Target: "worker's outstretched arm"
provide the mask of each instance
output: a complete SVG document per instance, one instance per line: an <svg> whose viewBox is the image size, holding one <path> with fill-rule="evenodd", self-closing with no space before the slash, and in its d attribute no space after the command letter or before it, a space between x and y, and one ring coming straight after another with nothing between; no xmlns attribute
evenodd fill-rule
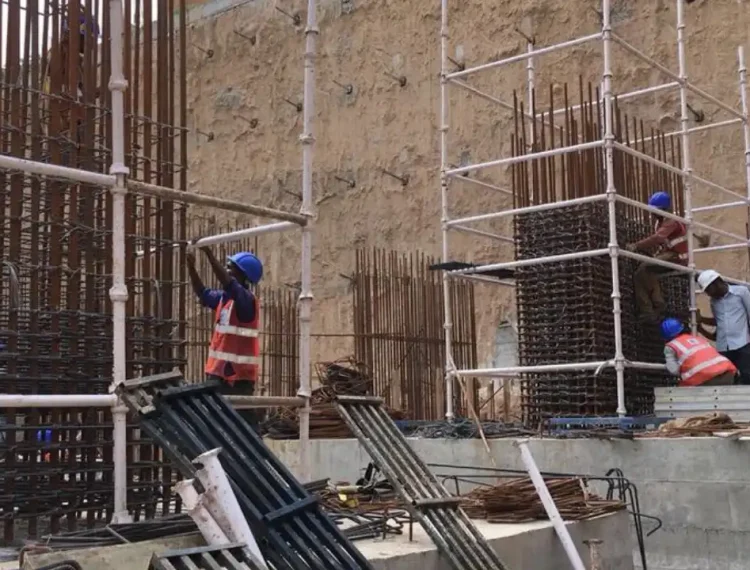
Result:
<svg viewBox="0 0 750 570"><path fill-rule="evenodd" d="M206 256L216 277L224 288L228 287L233 279L224 265L215 257L210 249L206 247L202 248L201 249Z"/></svg>
<svg viewBox="0 0 750 570"><path fill-rule="evenodd" d="M198 273L196 267L196 259L193 252L188 251L186 254L186 262L191 284L196 295L196 296L201 297L205 289L206 289L199 274Z"/></svg>
<svg viewBox="0 0 750 570"><path fill-rule="evenodd" d="M715 317L711 316L712 317L706 317L702 315L700 311L698 311L697 314L697 322L700 326L700 324L711 326L716 326L716 322Z"/></svg>

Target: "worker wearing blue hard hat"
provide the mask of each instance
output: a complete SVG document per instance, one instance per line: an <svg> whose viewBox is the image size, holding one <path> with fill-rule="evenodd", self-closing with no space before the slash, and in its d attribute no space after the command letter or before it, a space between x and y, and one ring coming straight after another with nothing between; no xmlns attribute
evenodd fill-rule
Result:
<svg viewBox="0 0 750 570"><path fill-rule="evenodd" d="M627 250L651 256L657 259L681 265L687 265L688 259L687 228L681 221L654 213L656 219L653 234L627 246ZM670 270L663 266L649 263L644 261L639 264L634 276L635 297L640 319L644 322L655 325L665 316L666 304L662 294L659 277ZM649 207L668 213L672 208L672 201L668 192L658 191L651 195L648 201Z"/></svg>
<svg viewBox="0 0 750 570"><path fill-rule="evenodd" d="M239 252L229 256L224 265L217 259L209 248L201 248L222 289L213 289L205 287L196 268L196 257L191 251L187 253L186 260L192 286L202 305L215 311L215 324L205 368L207 381L216 383L220 392L229 395L253 395L259 374L259 341L258 337L259 305L253 289L263 277L263 263L251 252ZM240 413L249 423L256 424L257 415L251 410L245 410Z"/></svg>
<svg viewBox="0 0 750 570"><path fill-rule="evenodd" d="M679 320L674 318L665 318L661 324L661 330L662 336L666 343L664 352L667 369L672 374L680 377L680 386L687 386L730 385L734 384L737 373L737 368L729 359L722 355L704 338L691 334Z"/></svg>

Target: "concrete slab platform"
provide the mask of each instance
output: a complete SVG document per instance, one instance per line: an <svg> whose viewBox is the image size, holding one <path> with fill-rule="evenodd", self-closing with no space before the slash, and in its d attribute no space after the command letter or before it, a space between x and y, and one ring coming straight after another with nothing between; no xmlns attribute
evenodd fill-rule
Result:
<svg viewBox="0 0 750 570"><path fill-rule="evenodd" d="M475 521L476 526L489 541L509 570L558 570L570 567L565 553L549 521L520 524L494 524L483 521ZM375 570L450 570L450 566L440 558L436 547L419 525L414 525L414 540L409 542L407 533L403 536L357 541L357 546L373 564ZM568 528L584 560L588 565L588 552L582 540L598 538L603 540L600 550L605 567L609 570L633 570L632 547L629 538L629 516L625 511L586 521L568 523Z"/></svg>
<svg viewBox="0 0 750 570"><path fill-rule="evenodd" d="M521 524L492 524L477 520L477 526L510 570L557 570L567 566L566 556L549 521ZM152 554L156 552L202 545L202 539L196 535L131 544L28 556L23 570L31 570L67 559L75 559L86 570L146 570ZM408 528L403 535L360 541L355 543L377 570L450 570L449 566L440 556L435 546L421 527L415 523L413 531L413 540L409 541ZM591 538L603 539L601 550L607 570L633 570L631 553L632 547L628 538L629 521L627 513L621 512L586 521L569 523L568 528L584 560L588 560L587 550L582 541ZM17 563L11 563L0 568L17 569Z"/></svg>

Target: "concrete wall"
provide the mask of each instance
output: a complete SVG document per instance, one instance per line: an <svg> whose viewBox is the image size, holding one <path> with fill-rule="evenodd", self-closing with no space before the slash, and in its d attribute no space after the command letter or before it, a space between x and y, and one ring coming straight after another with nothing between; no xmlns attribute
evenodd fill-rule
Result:
<svg viewBox="0 0 750 570"><path fill-rule="evenodd" d="M319 214L314 242L315 332L338 333L351 330L351 296L346 277L352 271L355 247L376 246L406 251L420 250L440 255L440 220L438 132L439 72L439 2L432 0L320 0L320 52L317 62L315 189ZM188 85L189 127L216 134L211 142L196 133L190 143L189 189L294 210L299 207L301 152L299 142L301 115L284 99L301 102L303 30L275 8L299 14L304 22L306 0L196 1L188 37ZM520 53L527 43L515 30L516 26L535 36L540 47L599 30L598 2L586 0L451 1L451 51L454 58L473 65ZM736 47L750 39L750 3L728 0L721 2L699 0L686 6L689 78L732 104L738 101ZM478 162L508 155L512 116L498 107L458 92L451 102L451 163ZM675 6L671 0L647 1L613 0L615 31L651 56L676 69ZM740 128L697 134L692 148L695 172L744 193L743 146ZM562 83L569 82L574 101L578 100L578 74L598 85L601 72L600 45L590 44L551 55L537 62L537 86L545 95L552 84L557 106L562 102ZM477 305L481 365L490 363L495 353L497 325L514 311L509 289L482 286ZM260 243L270 283L298 282L298 239L285 235L264 236ZM644 120L646 126L670 131L679 127L676 93L660 92L623 107ZM451 188L452 216L491 211L510 206L509 197L458 183ZM662 75L615 48L614 87L616 94L666 81ZM513 256L511 246L458 234L450 246L456 257L477 262L505 261ZM475 86L511 101L513 89L524 89L525 69L520 64L477 76ZM702 257L698 262L742 275L749 263L744 251ZM314 358L331 359L349 354L353 347L337 337L316 339ZM746 215L739 210L722 210L704 218L744 236ZM695 205L717 202L725 197L696 187ZM709 120L725 118L716 108L690 97L692 106L703 110ZM509 183L507 169L484 172L482 177L498 184ZM382 173L383 168L411 177L407 188ZM499 233L510 231L508 219L485 228ZM406 76L407 84L402 88L387 73ZM335 179L336 175L357 181L354 189ZM354 85L350 96L335 82ZM214 50L212 59L193 46Z"/></svg>
<svg viewBox="0 0 750 570"><path fill-rule="evenodd" d="M619 467L638 488L642 513L659 517L665 526L646 540L649 570L746 570L750 564L750 446L747 442L708 438L612 440L532 440L531 449L540 469L602 476L610 468ZM314 478L332 477L338 480L354 480L370 460L356 440L320 441L312 441L311 454ZM451 465L493 467L481 442L476 440L409 440L424 460ZM523 469L518 453L510 440L489 441L498 468ZM270 441L269 445L285 463L295 470L298 463L296 441ZM433 470L439 473L453 472L442 468ZM653 527L645 520L646 530Z"/></svg>

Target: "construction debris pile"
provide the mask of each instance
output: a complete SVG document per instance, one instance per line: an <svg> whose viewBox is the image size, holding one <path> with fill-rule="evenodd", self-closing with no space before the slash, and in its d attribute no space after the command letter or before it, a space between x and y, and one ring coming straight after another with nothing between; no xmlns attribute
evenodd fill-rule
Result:
<svg viewBox="0 0 750 570"><path fill-rule="evenodd" d="M638 434L641 438L657 437L661 438L666 437L670 438L689 437L709 437L719 434L725 437L736 437L742 435L750 435L750 424L742 424L734 422L727 413L713 413L704 415L673 419L664 423L656 430Z"/></svg>
<svg viewBox="0 0 750 570"><path fill-rule="evenodd" d="M529 478L518 478L490 487L478 487L461 497L461 505L471 518L482 519L495 523L520 523L538 520L547 520L548 516L533 484ZM619 501L603 499L590 492L584 479L576 478L545 478L545 482L562 518L567 521L585 520L624 509L626 505Z"/></svg>
<svg viewBox="0 0 750 570"><path fill-rule="evenodd" d="M429 439L477 439L483 436L487 439L495 439L519 437L536 435L537 432L527 429L520 425L491 421L476 422L466 418L460 418L452 421L418 421L404 420L396 422L397 426L406 437Z"/></svg>
<svg viewBox="0 0 750 570"><path fill-rule="evenodd" d="M529 366L611 361L615 354L611 258L606 255L609 239L608 205L600 200L556 209L521 214L513 217L517 261L598 250L602 254L516 268L516 287L520 365ZM617 388L613 366L603 364L598 370L537 372L524 374L522 388L523 421L531 428L550 417L599 416L615 415L617 408ZM513 167L514 206L519 207L604 195L606 186L602 149L598 148L522 163ZM517 125L513 146L517 155L555 148L558 137L566 137L565 145L600 139L599 91L589 88L587 98L580 84L580 110L568 103L567 86L565 91L566 111L561 125L554 126L554 109L551 104L543 124L537 120L527 134L522 103L516 107ZM637 263L621 256L619 266L623 352L629 360L662 363L661 342L657 326L637 321L633 278ZM615 184L621 196L644 203L655 188L672 193L675 214L683 213L679 177L664 170L640 167L632 157L616 151L614 160ZM649 144L641 126L616 110L616 138L634 145L640 152L673 164L679 151L674 140L652 134ZM631 415L653 414L653 386L671 384L674 380L664 373L626 369L626 408ZM647 212L619 202L616 213L616 236L621 248L648 236L654 228ZM687 277L666 275L661 281L669 313L679 317L686 315L689 296ZM530 116L539 117L535 109Z"/></svg>
<svg viewBox="0 0 750 570"><path fill-rule="evenodd" d="M310 426L310 438L327 439L350 438L354 436L336 410L333 403L337 395L364 396L372 393L372 379L364 370L362 365L350 359L318 364L317 370L320 387L314 390L311 399ZM299 421L296 409L285 408L269 416L262 427L262 433L273 439L296 439L299 434ZM395 419L402 419L405 415L396 410L389 410L389 415Z"/></svg>

